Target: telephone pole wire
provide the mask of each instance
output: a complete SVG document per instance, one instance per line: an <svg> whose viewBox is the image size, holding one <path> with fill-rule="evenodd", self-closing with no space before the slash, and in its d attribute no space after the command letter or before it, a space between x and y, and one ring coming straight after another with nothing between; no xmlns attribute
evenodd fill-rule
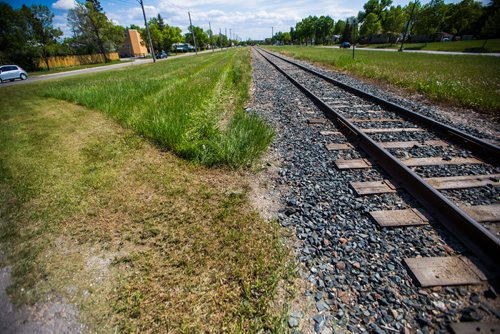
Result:
<svg viewBox="0 0 500 334"><path fill-rule="evenodd" d="M156 62L156 59L153 47L153 45L149 28L146 17L143 2L143 0L138 0L141 6L144 19L145 25L147 31L150 47L151 52L153 60L153 62Z"/></svg>
<svg viewBox="0 0 500 334"><path fill-rule="evenodd" d="M195 50L196 56L197 54L197 47L194 31L191 19L190 13L188 10L188 13L190 24L192 34L194 43Z"/></svg>

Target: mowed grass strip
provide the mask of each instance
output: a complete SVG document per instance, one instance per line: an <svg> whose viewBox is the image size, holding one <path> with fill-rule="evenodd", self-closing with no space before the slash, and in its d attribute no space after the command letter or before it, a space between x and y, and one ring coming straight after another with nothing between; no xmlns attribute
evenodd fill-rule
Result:
<svg viewBox="0 0 500 334"><path fill-rule="evenodd" d="M77 305L90 332L283 332L283 307L275 306L278 284L289 276L288 253L277 224L262 221L249 203L249 180L238 171L203 167L161 150L133 130L124 128L102 113L57 99L41 97L38 93L46 84L5 87L0 92L0 245L7 256L6 263L12 266L13 281L9 291L18 303L33 303L44 299L47 294ZM147 87L164 94L175 86L175 81L165 88L173 71L209 72L209 66L235 55L222 55L203 60L193 69L165 67L165 71L157 74L163 84L149 81ZM122 115L113 105L125 103L120 101L108 102L96 92L101 104L94 107ZM133 111L154 115L154 110L141 100ZM89 88L99 92L110 87L95 87L89 80ZM129 82L125 79L120 86L126 93ZM176 102L191 101L187 94ZM141 82L130 82L140 89ZM129 94L139 98L131 88ZM147 67L138 72L149 73ZM133 118L133 112L123 122Z"/></svg>
<svg viewBox="0 0 500 334"><path fill-rule="evenodd" d="M419 92L433 100L457 106L472 108L480 112L488 113L497 118L500 107L500 100L497 95L500 90L500 57L483 56L441 55L376 51L356 50L356 59L352 60L352 49L345 50L328 48L312 47L284 46L286 47L270 47L270 49L300 59L333 67L335 69L345 70L359 76L383 81L403 88L411 92Z"/></svg>
<svg viewBox="0 0 500 334"><path fill-rule="evenodd" d="M482 52L489 53L493 53L500 52L500 39L492 39L487 41L484 50L483 47L485 40L456 41L440 42L418 43L404 43L404 50L423 50L436 51L459 52L482 53ZM359 47L378 48L383 48L400 49L400 43L398 44L370 44L362 45Z"/></svg>
<svg viewBox="0 0 500 334"><path fill-rule="evenodd" d="M249 165L268 147L273 137L273 130L255 115L246 113L243 108L247 100L251 75L250 55L248 49L238 49L195 57L189 57L160 62L152 66L137 66L136 68L96 74L63 80L51 84L40 93L44 96L62 99L105 112L124 125L170 149L180 156L207 166L229 166L233 168Z"/></svg>

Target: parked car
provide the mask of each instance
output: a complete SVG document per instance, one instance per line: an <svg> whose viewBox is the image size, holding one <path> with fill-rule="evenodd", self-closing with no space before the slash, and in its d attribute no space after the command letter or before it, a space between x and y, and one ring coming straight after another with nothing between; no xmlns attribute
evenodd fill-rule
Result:
<svg viewBox="0 0 500 334"><path fill-rule="evenodd" d="M158 59L164 59L168 57L168 53L164 52L166 51L162 51L160 52L156 55L157 60Z"/></svg>
<svg viewBox="0 0 500 334"><path fill-rule="evenodd" d="M340 48L350 48L351 46L352 45L348 42L343 42L340 44Z"/></svg>
<svg viewBox="0 0 500 334"><path fill-rule="evenodd" d="M2 65L4 66L0 66L0 83L4 82L5 81L13 81L16 79L26 80L28 77L28 75L26 71L20 67L16 65Z"/></svg>

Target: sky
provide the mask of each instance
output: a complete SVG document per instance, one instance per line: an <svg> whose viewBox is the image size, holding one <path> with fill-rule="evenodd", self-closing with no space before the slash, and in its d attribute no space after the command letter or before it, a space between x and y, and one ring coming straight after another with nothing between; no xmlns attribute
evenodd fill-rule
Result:
<svg viewBox="0 0 500 334"><path fill-rule="evenodd" d="M213 32L217 34L220 28L223 34L226 28L228 37L231 29L233 36L237 36L243 40L252 39L263 39L271 36L273 26L275 31L287 31L303 18L312 15L330 15L334 20L343 19L355 15L361 10L366 0L297 0L293 1L277 0L143 0L147 18L161 14L167 24L181 27L185 33L189 24L188 11L190 11L193 24L208 30L210 21ZM114 23L124 26L132 24L144 27L144 22L140 5L137 0L101 0L101 4L106 14ZM64 32L64 37L70 37L71 34L66 19L67 11L74 6L74 0L7 0L13 7L17 8L24 4L43 4L49 7L55 14L54 25ZM393 5L406 5L410 0L393 0Z"/></svg>

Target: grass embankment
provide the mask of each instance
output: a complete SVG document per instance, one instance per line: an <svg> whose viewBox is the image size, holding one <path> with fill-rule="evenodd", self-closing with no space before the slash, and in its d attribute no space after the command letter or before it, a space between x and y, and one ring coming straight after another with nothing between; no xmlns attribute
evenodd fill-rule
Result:
<svg viewBox="0 0 500 334"><path fill-rule="evenodd" d="M243 104L247 101L250 78L250 65L248 50L231 51L209 54L203 57L189 57L158 63L154 66L138 67L132 70L102 73L60 81L51 85L43 91L44 96L59 98L105 112L122 124L153 139L161 145L171 149L179 155L207 166L222 165L237 167L250 163L266 149L272 140L273 134L271 129L263 122L255 116L247 113L243 110Z"/></svg>
<svg viewBox="0 0 500 334"><path fill-rule="evenodd" d="M270 47L271 50L277 51L293 57L333 67L338 70L345 70L359 76L383 81L403 88L411 92L419 92L433 100L459 106L472 108L480 112L489 113L495 116L500 108L500 100L497 95L500 90L500 58L494 57L451 55L440 55L356 50L356 60L352 60L352 49L332 49L317 47L307 47L288 46L284 47Z"/></svg>
<svg viewBox="0 0 500 334"><path fill-rule="evenodd" d="M475 53L495 53L500 52L500 39L492 39L487 41L485 49L482 48L484 44L485 40L456 41L442 42L431 42L426 44L424 43L404 43L404 50L418 50L441 51L466 52ZM368 44L366 45L361 45L358 47L378 48L399 49L401 44Z"/></svg>
<svg viewBox="0 0 500 334"><path fill-rule="evenodd" d="M122 61L120 60L113 60L107 63L101 63L84 65L80 65L65 67L56 67L49 70L41 70L30 72L27 74L30 76L37 76L57 73L66 72L83 69L90 68L106 66L123 63L130 62L129 60Z"/></svg>
<svg viewBox="0 0 500 334"><path fill-rule="evenodd" d="M159 111L169 112L164 105L175 106L175 110L190 115L192 122L183 135L195 139L205 125L203 115L195 108L204 108L210 116L216 115L215 100L226 99L236 105L247 93L224 90L228 97L215 94L209 79L233 88L237 80L249 79L247 54L220 53L216 56L190 57L159 65L147 65L132 72L107 74L102 77L86 77L85 81L48 82L2 88L0 95L0 245L7 256L6 264L13 265L13 283L9 291L18 303L34 302L54 293L79 306L83 320L94 332L236 332L281 331L283 308L275 306L278 283L289 274L287 249L281 244L280 230L275 224L262 221L249 204L249 180L239 172L226 169L208 169L161 150L136 132L119 126L103 113L57 99L41 96L40 91L56 93L58 89L69 99L71 88L83 90L75 93L75 99L101 110L135 129L151 131L140 118L145 117L158 128L160 121L166 122ZM214 79L215 66L224 70L226 80ZM239 77L230 70L240 62ZM208 100L199 99L200 94L211 96ZM227 128L236 131L230 120Z"/></svg>

